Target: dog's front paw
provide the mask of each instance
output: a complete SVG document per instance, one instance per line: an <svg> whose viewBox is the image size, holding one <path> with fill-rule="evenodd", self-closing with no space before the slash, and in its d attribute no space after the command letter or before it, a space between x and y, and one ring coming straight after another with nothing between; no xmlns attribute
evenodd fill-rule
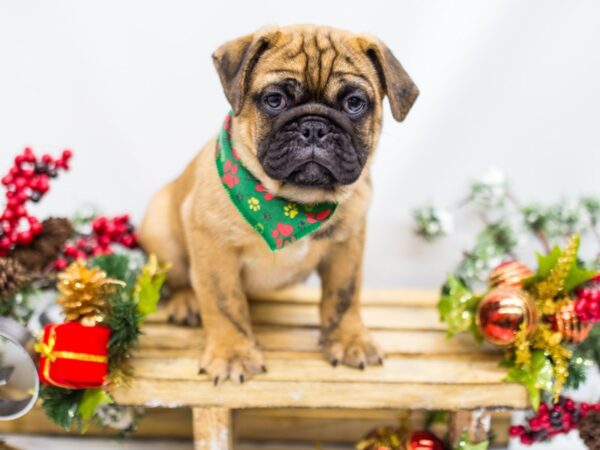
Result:
<svg viewBox="0 0 600 450"><path fill-rule="evenodd" d="M323 351L325 356L334 367L339 363L352 367L363 369L368 365L382 365L384 356L383 353L369 335L367 329L355 330L346 330L340 327L322 337Z"/></svg>
<svg viewBox="0 0 600 450"><path fill-rule="evenodd" d="M166 311L170 322L180 325L195 326L199 325L201 322L199 311L199 303L192 289L189 288L176 291L173 293L166 306Z"/></svg>
<svg viewBox="0 0 600 450"><path fill-rule="evenodd" d="M242 383L257 374L267 372L262 354L255 344L249 340L244 340L230 345L220 344L207 346L201 362L200 373L206 373L216 385L229 379L235 383Z"/></svg>

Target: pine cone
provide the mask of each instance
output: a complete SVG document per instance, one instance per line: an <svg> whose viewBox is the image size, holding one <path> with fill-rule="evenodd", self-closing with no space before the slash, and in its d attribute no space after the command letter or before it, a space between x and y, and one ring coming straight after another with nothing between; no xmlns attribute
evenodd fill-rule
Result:
<svg viewBox="0 0 600 450"><path fill-rule="evenodd" d="M33 241L30 245L22 247L15 248L11 256L18 261L29 271L41 271L48 267L60 254L66 241L74 235L74 230L69 220L62 218L49 218L42 222L42 231Z"/></svg>
<svg viewBox="0 0 600 450"><path fill-rule="evenodd" d="M0 258L0 302L4 302L21 289L28 279L28 276L23 266L16 260L12 258Z"/></svg>
<svg viewBox="0 0 600 450"><path fill-rule="evenodd" d="M61 294L57 302L64 310L67 321L78 321L87 326L92 326L103 321L107 310L107 304L106 297L114 291L114 285L122 283L108 278L106 273L97 268L89 268L81 261L75 261L66 270L58 275L57 288Z"/></svg>
<svg viewBox="0 0 600 450"><path fill-rule="evenodd" d="M581 419L577 426L580 436L586 445L591 450L600 450L600 411L590 411L585 417Z"/></svg>

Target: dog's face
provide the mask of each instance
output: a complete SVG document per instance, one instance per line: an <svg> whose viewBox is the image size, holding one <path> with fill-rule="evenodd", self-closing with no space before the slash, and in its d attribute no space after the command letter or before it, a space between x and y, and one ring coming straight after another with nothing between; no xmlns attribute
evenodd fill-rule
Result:
<svg viewBox="0 0 600 450"><path fill-rule="evenodd" d="M380 133L383 96L388 96L394 117L399 121L403 120L418 95L418 90L391 52L375 38L325 27L297 26L282 28L269 28L224 44L212 55L226 94L234 112L237 136L251 152L250 158L258 161L261 171L281 188L286 186L296 197L304 191L314 200L353 184L359 179L373 152Z"/></svg>

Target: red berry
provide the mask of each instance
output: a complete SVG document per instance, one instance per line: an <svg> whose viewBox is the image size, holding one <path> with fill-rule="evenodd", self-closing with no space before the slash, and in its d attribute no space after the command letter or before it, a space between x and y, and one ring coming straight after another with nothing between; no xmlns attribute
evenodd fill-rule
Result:
<svg viewBox="0 0 600 450"><path fill-rule="evenodd" d="M109 220L106 224L104 231L108 236L113 237L116 231L114 223L110 221Z"/></svg>
<svg viewBox="0 0 600 450"><path fill-rule="evenodd" d="M107 220L104 216L100 216L92 222L92 226L93 230L97 233L99 233L103 230L106 225Z"/></svg>
<svg viewBox="0 0 600 450"><path fill-rule="evenodd" d="M27 212L24 206L20 205L15 208L14 213L16 217L23 217L27 216Z"/></svg>
<svg viewBox="0 0 600 450"><path fill-rule="evenodd" d="M24 188L28 185L28 180L25 178L21 176L19 177L17 177L14 181L15 188L18 190L20 190Z"/></svg>
<svg viewBox="0 0 600 450"><path fill-rule="evenodd" d="M31 230L34 235L41 233L43 228L41 223L37 222L31 224Z"/></svg>
<svg viewBox="0 0 600 450"><path fill-rule="evenodd" d="M11 210L15 210L21 203L18 198L17 196L12 196L7 202L7 209Z"/></svg>
<svg viewBox="0 0 600 450"><path fill-rule="evenodd" d="M546 414L540 416L540 421L541 421L543 425L548 425L550 422L550 416L547 412Z"/></svg>
<svg viewBox="0 0 600 450"><path fill-rule="evenodd" d="M9 175L4 176L1 180L1 183L6 186L7 186L13 183L13 176L9 174Z"/></svg>
<svg viewBox="0 0 600 450"><path fill-rule="evenodd" d="M520 440L522 444L527 445L532 445L534 442L534 440L532 436L528 434L523 434L520 436Z"/></svg>
<svg viewBox="0 0 600 450"><path fill-rule="evenodd" d="M78 250L75 246L75 245L71 243L67 243L64 248L63 253L67 256L74 258L77 256Z"/></svg>
<svg viewBox="0 0 600 450"><path fill-rule="evenodd" d="M67 260L63 258L60 258L56 260L54 264L55 269L61 271L65 269L68 265L68 261Z"/></svg>
<svg viewBox="0 0 600 450"><path fill-rule="evenodd" d="M3 249L8 249L12 246L12 242L9 237L5 237L7 236L0 238L0 248Z"/></svg>
<svg viewBox="0 0 600 450"><path fill-rule="evenodd" d="M135 238L131 235L126 235L121 238L121 244L125 246L126 247L131 248L135 246L136 242Z"/></svg>
<svg viewBox="0 0 600 450"><path fill-rule="evenodd" d="M509 429L509 435L513 437L517 437L520 436L526 432L525 428L523 425L520 425L516 426L511 426Z"/></svg>
<svg viewBox="0 0 600 450"><path fill-rule="evenodd" d="M20 191L16 194L15 198L21 203L25 203L29 198L25 191Z"/></svg>
<svg viewBox="0 0 600 450"><path fill-rule="evenodd" d="M531 430L536 431L538 431L542 429L542 425L540 419L537 417L531 417L533 418L529 419L529 423Z"/></svg>
<svg viewBox="0 0 600 450"><path fill-rule="evenodd" d="M37 190L41 193L46 193L49 189L49 185L48 178L45 176L41 176L37 184L37 186L36 190Z"/></svg>
<svg viewBox="0 0 600 450"><path fill-rule="evenodd" d="M28 231L19 232L17 236L17 240L20 245L27 245L31 243L33 239L33 233L30 232L32 231L26 230Z"/></svg>
<svg viewBox="0 0 600 450"><path fill-rule="evenodd" d="M567 399L565 402L565 409L568 411L573 411L575 408L575 402L571 399Z"/></svg>

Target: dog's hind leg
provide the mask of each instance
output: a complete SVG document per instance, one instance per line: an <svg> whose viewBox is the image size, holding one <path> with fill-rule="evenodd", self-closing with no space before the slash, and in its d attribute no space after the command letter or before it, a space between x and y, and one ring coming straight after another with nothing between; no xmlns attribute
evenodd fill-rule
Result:
<svg viewBox="0 0 600 450"><path fill-rule="evenodd" d="M149 254L155 254L159 260L169 262L171 267L168 273L166 282L170 296L166 308L169 316L169 320L176 323L194 326L200 323L198 302L195 297L190 285L189 274L189 265L185 246L181 244L182 238L178 214L173 204L172 193L172 184L168 184L156 194L149 206L139 231L140 241L145 251Z"/></svg>

